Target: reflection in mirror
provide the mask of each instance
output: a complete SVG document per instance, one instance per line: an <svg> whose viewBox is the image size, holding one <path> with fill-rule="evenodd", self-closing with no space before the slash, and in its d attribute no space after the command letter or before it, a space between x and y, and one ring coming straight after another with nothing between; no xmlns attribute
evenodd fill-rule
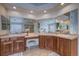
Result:
<svg viewBox="0 0 79 59"><path fill-rule="evenodd" d="M10 17L10 33L14 34L25 33L26 33L28 29L29 34L30 33L34 32L34 21L35 20L26 18L18 17Z"/></svg>
<svg viewBox="0 0 79 59"><path fill-rule="evenodd" d="M67 34L65 33L70 34L74 34L75 33L76 35L77 31L78 21L78 13L77 15L78 11L77 9L72 11L71 11L60 16L56 17L56 31L62 33L63 33Z"/></svg>

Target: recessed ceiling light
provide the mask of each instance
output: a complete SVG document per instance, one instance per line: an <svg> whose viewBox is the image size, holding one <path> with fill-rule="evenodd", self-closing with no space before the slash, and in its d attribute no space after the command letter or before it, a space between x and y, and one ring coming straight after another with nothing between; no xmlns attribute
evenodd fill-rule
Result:
<svg viewBox="0 0 79 59"><path fill-rule="evenodd" d="M15 5L14 7L13 5L13 9L16 9Z"/></svg>
<svg viewBox="0 0 79 59"><path fill-rule="evenodd" d="M61 3L61 5L64 5L64 3Z"/></svg>
<svg viewBox="0 0 79 59"><path fill-rule="evenodd" d="M30 13L33 13L33 11L30 11Z"/></svg>
<svg viewBox="0 0 79 59"><path fill-rule="evenodd" d="M48 11L44 10L44 14L45 13Z"/></svg>

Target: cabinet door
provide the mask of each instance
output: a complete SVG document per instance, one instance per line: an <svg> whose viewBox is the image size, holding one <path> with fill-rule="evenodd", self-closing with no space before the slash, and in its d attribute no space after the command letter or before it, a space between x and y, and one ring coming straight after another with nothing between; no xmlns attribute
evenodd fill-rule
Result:
<svg viewBox="0 0 79 59"><path fill-rule="evenodd" d="M59 43L60 41L58 37L57 40L57 53L59 54L60 53L59 48L60 50Z"/></svg>
<svg viewBox="0 0 79 59"><path fill-rule="evenodd" d="M5 41L1 42L1 55L5 56L8 55L12 54L13 52L13 41Z"/></svg>
<svg viewBox="0 0 79 59"><path fill-rule="evenodd" d="M70 49L71 53L71 56L77 56L78 55L77 52L78 54L77 50L78 52L77 48L78 50L77 45L78 44L77 41L79 39L73 39L75 40L71 40L71 51Z"/></svg>
<svg viewBox="0 0 79 59"><path fill-rule="evenodd" d="M70 56L71 50L70 52L71 46L70 48L71 43L70 45L70 40L68 39L64 39L64 44L63 48L64 46L63 51L63 55L66 56Z"/></svg>
<svg viewBox="0 0 79 59"><path fill-rule="evenodd" d="M17 37L17 40L14 41L14 53L21 52L25 50L25 42L24 37Z"/></svg>
<svg viewBox="0 0 79 59"><path fill-rule="evenodd" d="M64 39L63 38L59 38L59 49L60 53L58 54L63 55L64 45Z"/></svg>
<svg viewBox="0 0 79 59"><path fill-rule="evenodd" d="M45 39L45 48L51 50L53 49L53 39L51 38L54 38L50 36L46 36Z"/></svg>
<svg viewBox="0 0 79 59"><path fill-rule="evenodd" d="M53 51L55 51L56 53L57 49L57 38L53 36L52 38L53 40Z"/></svg>
<svg viewBox="0 0 79 59"><path fill-rule="evenodd" d="M39 39L39 47L41 48L45 48L45 36L40 36Z"/></svg>

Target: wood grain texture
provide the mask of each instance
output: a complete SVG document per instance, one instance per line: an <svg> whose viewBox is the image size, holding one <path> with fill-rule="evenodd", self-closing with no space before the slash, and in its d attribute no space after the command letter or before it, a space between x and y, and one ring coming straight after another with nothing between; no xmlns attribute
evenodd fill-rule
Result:
<svg viewBox="0 0 79 59"><path fill-rule="evenodd" d="M39 47L41 48L45 48L45 36L39 36Z"/></svg>
<svg viewBox="0 0 79 59"><path fill-rule="evenodd" d="M26 46L26 42L24 37L13 37L9 38L4 38L0 40L1 42L0 48L1 46L0 52L1 50L0 54L1 56L5 56L9 55L20 52L24 51L26 49L25 44Z"/></svg>
<svg viewBox="0 0 79 59"><path fill-rule="evenodd" d="M40 42L39 45L40 48L48 49L53 51L56 52L62 56L77 56L77 39L69 40L70 39L63 38L52 36L46 36L42 35L44 36L40 36L39 41Z"/></svg>

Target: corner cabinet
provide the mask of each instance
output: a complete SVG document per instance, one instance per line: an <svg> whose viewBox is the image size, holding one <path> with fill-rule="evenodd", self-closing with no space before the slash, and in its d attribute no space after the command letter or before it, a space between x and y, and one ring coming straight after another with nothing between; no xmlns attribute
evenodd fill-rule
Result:
<svg viewBox="0 0 79 59"><path fill-rule="evenodd" d="M77 56L77 39L72 39L72 40L64 38L57 38L57 53L63 56Z"/></svg>
<svg viewBox="0 0 79 59"><path fill-rule="evenodd" d="M78 50L77 45L77 39L69 40L70 39L65 39L64 42L65 42L64 47L64 52L63 52L66 57L66 55L71 56L69 55L73 56L77 56L78 55L77 52L78 51L77 48Z"/></svg>
<svg viewBox="0 0 79 59"><path fill-rule="evenodd" d="M69 40L71 39L62 38L54 36L46 36L42 35L44 36L41 35L39 39L39 48L41 48L51 50L57 53L62 56L77 56L77 39L78 38L74 39Z"/></svg>

